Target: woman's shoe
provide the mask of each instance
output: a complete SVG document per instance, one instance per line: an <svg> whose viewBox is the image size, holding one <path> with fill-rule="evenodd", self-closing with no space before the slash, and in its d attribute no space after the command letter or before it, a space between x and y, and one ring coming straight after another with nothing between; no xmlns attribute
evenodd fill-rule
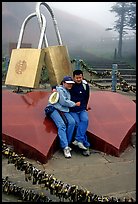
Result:
<svg viewBox="0 0 138 204"><path fill-rule="evenodd" d="M70 147L65 147L63 151L64 153L65 158L71 158Z"/></svg>

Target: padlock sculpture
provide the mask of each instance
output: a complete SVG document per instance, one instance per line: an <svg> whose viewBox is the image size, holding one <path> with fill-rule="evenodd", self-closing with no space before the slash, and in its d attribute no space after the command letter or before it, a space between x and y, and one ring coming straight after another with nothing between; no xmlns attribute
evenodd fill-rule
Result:
<svg viewBox="0 0 138 204"><path fill-rule="evenodd" d="M40 26L41 29L43 23L43 19L41 18L40 7L41 4L45 6L49 11L52 17L56 34L58 42L59 45L55 46L48 46L48 42L45 34L44 38L45 46L46 46L45 51L46 55L45 56L45 64L48 72L50 84L52 86L59 85L65 75L72 75L72 69L69 55L67 47L62 45L62 41L60 35L59 30L57 26L57 23L52 10L47 3L43 2L37 2L36 7L36 12Z"/></svg>
<svg viewBox="0 0 138 204"><path fill-rule="evenodd" d="M42 48L43 38L45 33L46 25L46 20L43 14L42 15L43 25L41 31L38 47L39 48L20 48L21 46L22 41L25 27L28 21L32 18L37 16L36 13L32 13L26 17L22 24L21 28L17 45L17 48L12 50L10 61L6 78L5 83L7 85L9 85L33 88L38 88L39 86L39 82L40 80L42 67L45 65L44 59L45 55L45 51Z"/></svg>

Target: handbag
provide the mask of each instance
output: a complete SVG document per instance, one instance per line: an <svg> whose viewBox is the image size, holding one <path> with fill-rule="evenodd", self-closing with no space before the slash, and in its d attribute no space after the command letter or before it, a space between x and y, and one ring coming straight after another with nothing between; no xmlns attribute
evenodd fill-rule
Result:
<svg viewBox="0 0 138 204"><path fill-rule="evenodd" d="M55 110L55 107L50 105L51 106L48 106L44 109L45 113L46 116L49 117L50 117L51 113Z"/></svg>

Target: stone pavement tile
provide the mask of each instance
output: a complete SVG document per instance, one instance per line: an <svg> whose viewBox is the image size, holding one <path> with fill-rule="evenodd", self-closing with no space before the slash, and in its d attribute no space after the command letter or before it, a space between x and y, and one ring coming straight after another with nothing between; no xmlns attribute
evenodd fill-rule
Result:
<svg viewBox="0 0 138 204"><path fill-rule="evenodd" d="M83 184L83 186L87 188L87 189L91 189L91 192L93 192L97 194L104 195L110 194L111 195L115 193L124 192L128 192L135 191L136 187L136 179L135 174L131 173L126 174L120 173L122 174L114 175L110 174L109 176L104 176L103 174L103 177L90 179L84 179ZM75 182L79 182L80 185L82 185L81 183L78 178L78 180L75 180Z"/></svg>

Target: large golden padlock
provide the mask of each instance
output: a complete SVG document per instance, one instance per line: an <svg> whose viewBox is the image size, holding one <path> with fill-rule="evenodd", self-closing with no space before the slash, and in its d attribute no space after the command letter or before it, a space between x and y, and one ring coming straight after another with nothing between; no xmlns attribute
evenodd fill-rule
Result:
<svg viewBox="0 0 138 204"><path fill-rule="evenodd" d="M10 61L7 74L6 77L5 84L8 85L18 86L25 87L34 88L38 88L41 75L42 68L45 64L44 59L45 55L45 51L42 49L43 38L45 33L46 25L46 20L44 16L45 15L42 15L43 25L41 31L38 47L39 48L21 48L21 45L23 37L25 27L28 21L32 18L38 15L35 14L37 13L32 13L26 18L22 24L16 49L13 49L11 54Z"/></svg>
<svg viewBox="0 0 138 204"><path fill-rule="evenodd" d="M59 45L55 46L49 46L48 43L46 36L46 33L44 37L45 47L47 47L43 50L45 50L45 63L48 73L50 84L52 86L59 85L61 82L64 76L68 75L72 75L72 68L68 50L67 47L62 45L62 42L56 20L52 10L47 3L43 2L37 2L36 7L36 13L39 21L40 27L41 28L43 23L41 18L40 7L41 4L45 6L49 11L52 17L53 22L57 38L58 42Z"/></svg>

